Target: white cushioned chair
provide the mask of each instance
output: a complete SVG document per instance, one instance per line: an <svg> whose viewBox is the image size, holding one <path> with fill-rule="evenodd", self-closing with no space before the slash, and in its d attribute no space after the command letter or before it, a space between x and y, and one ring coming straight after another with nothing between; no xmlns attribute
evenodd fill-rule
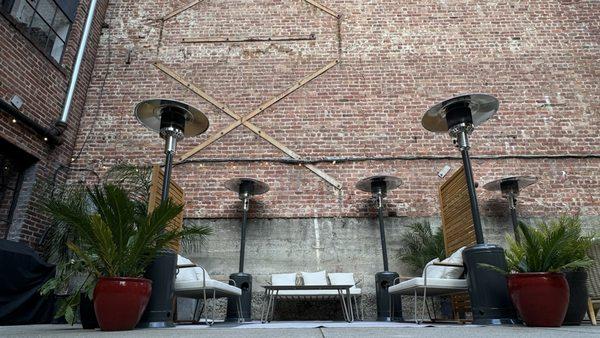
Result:
<svg viewBox="0 0 600 338"><path fill-rule="evenodd" d="M422 322L425 313L426 301L426 296L445 296L464 292L468 290L467 280L461 277L464 272L464 267L462 259L462 252L465 247L462 247L451 255L451 256L440 262L437 258L429 262L424 268L422 277L411 278L389 287L388 292L390 296L395 295L414 295L414 314L416 323ZM423 295L423 305L420 318L417 315L417 296ZM391 308L392 316L395 309ZM400 281L400 277L393 282Z"/></svg>
<svg viewBox="0 0 600 338"><path fill-rule="evenodd" d="M205 323L211 326L214 322L214 300L218 298L229 297L237 297L238 318L242 318L241 311L240 297L242 294L242 290L234 285L230 285L226 283L211 279L205 269L193 263L188 259L178 255L177 266L177 273L174 285L174 292L176 297L192 298L197 300L192 320L193 322L197 322L196 317L198 309L199 300L203 298L203 309L208 305L207 299L212 299L211 306L212 310L210 320L207 313L205 316Z"/></svg>

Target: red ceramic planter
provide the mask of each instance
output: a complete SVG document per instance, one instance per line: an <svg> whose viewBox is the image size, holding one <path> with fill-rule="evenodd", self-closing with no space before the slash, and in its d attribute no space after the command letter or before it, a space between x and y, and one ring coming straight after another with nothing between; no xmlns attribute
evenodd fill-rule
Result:
<svg viewBox="0 0 600 338"><path fill-rule="evenodd" d="M519 273L517 274L509 274L507 277L509 293L513 303L527 326L554 327L560 327L565 317L569 301L569 287L563 273Z"/></svg>
<svg viewBox="0 0 600 338"><path fill-rule="evenodd" d="M147 279L143 278L111 277L100 277L95 288L93 297L95 313L101 330L108 331L131 330L136 326L148 303L151 292L151 281Z"/></svg>

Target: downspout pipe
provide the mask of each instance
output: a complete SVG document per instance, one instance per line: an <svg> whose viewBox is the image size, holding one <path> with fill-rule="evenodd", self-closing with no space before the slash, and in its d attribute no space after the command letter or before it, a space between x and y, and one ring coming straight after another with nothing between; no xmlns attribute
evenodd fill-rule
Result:
<svg viewBox="0 0 600 338"><path fill-rule="evenodd" d="M88 42L89 34L90 33L97 5L97 0L91 0L90 8L89 8L84 29L82 35L72 74L62 113L59 119L56 123L56 126L64 128L66 127L75 91L77 83L81 65L83 61L84 53Z"/></svg>

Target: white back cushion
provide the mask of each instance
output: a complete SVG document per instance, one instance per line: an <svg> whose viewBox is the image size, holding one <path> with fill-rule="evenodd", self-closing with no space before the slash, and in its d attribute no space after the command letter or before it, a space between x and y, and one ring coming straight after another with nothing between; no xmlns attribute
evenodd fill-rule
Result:
<svg viewBox="0 0 600 338"><path fill-rule="evenodd" d="M194 268L178 268L178 272L176 278L176 280L181 281L193 281L197 280L196 274L193 269ZM177 259L177 263L178 267L180 265L193 264L190 260L186 258L179 255L178 255Z"/></svg>
<svg viewBox="0 0 600 338"><path fill-rule="evenodd" d="M444 273L444 267L438 266L431 266L435 261L435 263L440 262L439 259L440 258L436 258L427 263L423 270L423 274L422 277L425 278L442 278L442 277Z"/></svg>
<svg viewBox="0 0 600 338"><path fill-rule="evenodd" d="M313 272L301 272L303 278L304 284L305 285L328 285L326 277L326 272L324 269L323 271Z"/></svg>
<svg viewBox="0 0 600 338"><path fill-rule="evenodd" d="M331 285L355 285L355 282L354 278L353 273L330 273L328 274Z"/></svg>
<svg viewBox="0 0 600 338"><path fill-rule="evenodd" d="M283 274L272 274L271 277L271 284L273 285L286 286L291 286L296 285L296 273L285 273Z"/></svg>
<svg viewBox="0 0 600 338"><path fill-rule="evenodd" d="M463 267L457 268L459 267L445 267L444 272L441 278L452 279L456 279L460 278L464 271ZM463 265L462 251L467 247L463 246L452 254L451 256L443 260L442 262Z"/></svg>

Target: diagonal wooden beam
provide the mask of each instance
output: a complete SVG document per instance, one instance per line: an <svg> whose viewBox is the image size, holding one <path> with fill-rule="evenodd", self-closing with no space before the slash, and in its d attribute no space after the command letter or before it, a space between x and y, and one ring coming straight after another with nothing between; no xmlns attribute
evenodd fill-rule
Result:
<svg viewBox="0 0 600 338"><path fill-rule="evenodd" d="M341 16L340 15L331 9L324 5L314 0L303 0L313 6L330 15L336 18L338 18Z"/></svg>
<svg viewBox="0 0 600 338"><path fill-rule="evenodd" d="M192 7L200 2L202 0L195 0L191 2L176 9L162 17L162 21L166 21L186 10Z"/></svg>
<svg viewBox="0 0 600 338"><path fill-rule="evenodd" d="M223 129L216 133L200 144L182 156L179 161L185 160L219 139L242 124L259 136L289 156L295 159L301 159L301 156L280 142L275 139L247 120L253 117L292 93L315 78L322 74L340 62L335 60L324 67L302 79L278 95L266 101L250 113L242 117L230 108L220 102L163 64L155 61L154 66L172 78L209 102L219 109L237 120ZM331 176L311 164L304 164L302 165L338 189L342 188L341 184Z"/></svg>
<svg viewBox="0 0 600 338"><path fill-rule="evenodd" d="M324 73L340 62L336 59L313 73L305 77L281 93L266 101L250 112L242 117L230 108L217 100L163 64L158 62L154 63L154 66L209 102L220 110L237 120L219 131L200 144L181 156L179 160L182 161L192 156L235 129L243 123L248 128L248 120L265 110Z"/></svg>

